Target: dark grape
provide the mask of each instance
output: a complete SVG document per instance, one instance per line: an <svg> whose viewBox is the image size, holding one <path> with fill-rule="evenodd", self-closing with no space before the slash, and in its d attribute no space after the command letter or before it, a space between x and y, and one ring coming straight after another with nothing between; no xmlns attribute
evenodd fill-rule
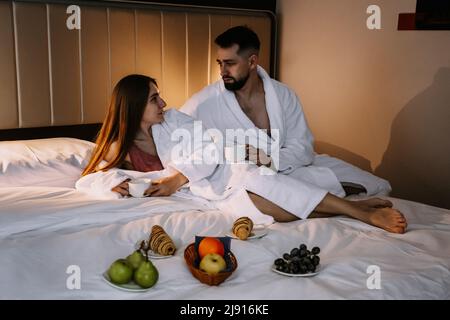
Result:
<svg viewBox="0 0 450 320"><path fill-rule="evenodd" d="M300 269L298 265L296 264L292 264L290 268L291 273L296 274L298 274Z"/></svg>
<svg viewBox="0 0 450 320"><path fill-rule="evenodd" d="M304 274L307 273L308 268L303 264L301 264L299 270L300 274Z"/></svg>
<svg viewBox="0 0 450 320"><path fill-rule="evenodd" d="M299 252L299 249L297 248L293 248L290 253L291 257L297 256Z"/></svg>
<svg viewBox="0 0 450 320"><path fill-rule="evenodd" d="M285 261L290 261L291 259L291 257L289 253L284 253L283 255L283 259L287 260Z"/></svg>
<svg viewBox="0 0 450 320"><path fill-rule="evenodd" d="M302 258L307 256L307 250L305 249L301 249L299 252L299 257L300 257Z"/></svg>
<svg viewBox="0 0 450 320"><path fill-rule="evenodd" d="M301 244L299 247L300 250L306 250L307 248L308 247L304 244Z"/></svg>
<svg viewBox="0 0 450 320"><path fill-rule="evenodd" d="M314 247L313 249L312 247L311 253L314 255L316 255L320 253L320 248L318 247Z"/></svg>
<svg viewBox="0 0 450 320"><path fill-rule="evenodd" d="M312 262L314 266L315 266L319 265L320 261L320 257L315 255L315 256L312 257Z"/></svg>
<svg viewBox="0 0 450 320"><path fill-rule="evenodd" d="M310 250L307 250L307 256L310 256L311 254Z"/></svg>
<svg viewBox="0 0 450 320"><path fill-rule="evenodd" d="M306 264L310 263L310 259L307 257L303 257L302 259L301 257L301 262L302 264Z"/></svg>
<svg viewBox="0 0 450 320"><path fill-rule="evenodd" d="M285 264L285 263L284 259L280 258L279 258L275 260L274 263L276 266L281 266Z"/></svg>

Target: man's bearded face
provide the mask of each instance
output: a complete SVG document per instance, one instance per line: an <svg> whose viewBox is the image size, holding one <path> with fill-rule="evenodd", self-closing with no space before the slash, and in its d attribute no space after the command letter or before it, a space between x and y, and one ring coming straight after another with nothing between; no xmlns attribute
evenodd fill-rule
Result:
<svg viewBox="0 0 450 320"><path fill-rule="evenodd" d="M247 74L237 79L231 76L223 76L222 78L224 82L225 87L227 90L234 91L240 90L246 83L250 75L248 71Z"/></svg>
<svg viewBox="0 0 450 320"><path fill-rule="evenodd" d="M229 48L219 48L217 62L220 68L220 73L226 89L231 91L235 91L239 90L244 87L248 80L250 76L250 70L249 57L238 55L238 49L239 49L238 45L234 45Z"/></svg>

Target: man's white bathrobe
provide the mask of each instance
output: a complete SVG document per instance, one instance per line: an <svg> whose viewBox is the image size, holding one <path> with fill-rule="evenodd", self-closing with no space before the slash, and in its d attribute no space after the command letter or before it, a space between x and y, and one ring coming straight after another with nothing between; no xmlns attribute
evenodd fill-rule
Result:
<svg viewBox="0 0 450 320"><path fill-rule="evenodd" d="M306 218L326 195L326 191L315 186L280 174L266 175L264 170L271 171L267 168L259 168L253 164L230 164L222 162L223 152L208 134L204 134L203 128L194 124L193 118L174 109L170 109L165 114L163 123L154 125L151 128L158 155L164 167L162 171L143 173L134 171L118 169L112 169L106 172L98 172L84 176L76 182L76 186L78 190L102 197L111 198L122 197L118 194L110 190L128 178L145 178L156 179L173 174L176 170L184 174L190 182L174 196L189 197L206 202L210 208L217 208L235 217L248 216L257 224L269 224L273 222L273 218L260 212L249 198L247 191L257 194L269 200L302 219Z"/></svg>
<svg viewBox="0 0 450 320"><path fill-rule="evenodd" d="M382 194L387 195L391 190L389 182L360 169L341 160L325 155L319 155L314 152L313 145L313 137L306 120L299 100L295 93L285 85L269 77L263 68L258 66L257 71L264 84L266 107L270 122L271 138L263 130L259 130L241 109L234 93L226 89L222 80L213 83L194 95L181 107L181 111L201 121L206 128L214 128L219 130L224 137L229 129L242 129L247 131L247 135L251 136L253 132L259 132L247 141L253 145L262 149L271 156L275 164L275 168L278 172L300 180L314 184L338 196L344 196L345 193L340 182L359 184L365 187L368 195Z"/></svg>

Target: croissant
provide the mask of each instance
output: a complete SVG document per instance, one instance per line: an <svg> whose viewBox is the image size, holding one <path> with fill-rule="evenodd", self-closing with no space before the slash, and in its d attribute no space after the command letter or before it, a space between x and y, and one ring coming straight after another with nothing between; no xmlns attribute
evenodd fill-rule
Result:
<svg viewBox="0 0 450 320"><path fill-rule="evenodd" d="M162 227L158 225L153 225L150 236L148 243L149 243L149 248L154 252L158 254L167 256L168 255L172 255L175 253L176 247L174 243Z"/></svg>
<svg viewBox="0 0 450 320"><path fill-rule="evenodd" d="M250 218L246 217L241 217L234 222L232 230L233 234L234 234L241 240L246 240L250 235L253 228L253 222Z"/></svg>

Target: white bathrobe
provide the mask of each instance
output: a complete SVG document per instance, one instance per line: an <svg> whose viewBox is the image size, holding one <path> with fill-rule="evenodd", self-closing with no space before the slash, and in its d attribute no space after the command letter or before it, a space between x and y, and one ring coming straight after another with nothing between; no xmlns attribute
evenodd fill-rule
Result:
<svg viewBox="0 0 450 320"><path fill-rule="evenodd" d="M78 180L76 184L77 190L89 193L104 198L115 198L122 197L118 194L110 190L128 178L145 178L156 179L173 174L176 170L184 174L190 182L174 195L203 201L207 207L219 209L238 218L242 216L249 216L257 224L268 224L273 223L273 218L260 212L249 198L247 190L257 194L269 200L302 219L306 218L326 195L326 191L315 186L280 174L270 175L270 169L264 167L260 168L253 164L244 163L238 164L230 164L222 162L223 149L217 146L209 135L205 134L202 127L194 124L194 119L174 109L170 109L165 114L163 123L151 126L151 128L158 155L164 167L162 171L143 173L134 171L118 169L112 169L106 172L98 172L87 175ZM221 154L216 158L210 155Z"/></svg>
<svg viewBox="0 0 450 320"><path fill-rule="evenodd" d="M194 95L181 107L181 111L201 121L206 128L217 128L225 137L227 129L239 129L255 131L261 131L249 143L261 148L274 159L275 165L278 172L306 182L312 183L338 196L344 196L345 193L340 182L347 182L361 185L365 187L368 195L382 194L387 195L391 190L389 182L338 159L324 155L317 155L313 149L313 136L307 124L300 101L294 92L282 83L270 78L263 68L258 66L257 72L263 81L265 93L266 105L273 137L268 136L263 130L259 130L241 109L234 93L226 89L222 80L213 83ZM274 135L274 129L278 131L279 135ZM266 145L273 146L266 149Z"/></svg>

